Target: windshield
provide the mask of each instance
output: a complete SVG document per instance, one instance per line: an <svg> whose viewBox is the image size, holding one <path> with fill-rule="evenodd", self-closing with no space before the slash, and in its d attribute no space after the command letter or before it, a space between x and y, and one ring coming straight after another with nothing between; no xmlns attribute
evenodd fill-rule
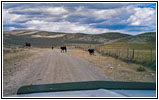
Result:
<svg viewBox="0 0 159 100"><path fill-rule="evenodd" d="M13 95L17 93L18 90L21 86L60 83L92 81L135 82L145 82L156 83L156 8L156 3L130 3L126 2L116 3L103 2L95 3L61 3L57 2L43 3L10 3L4 2L3 5L3 68L3 96Z"/></svg>

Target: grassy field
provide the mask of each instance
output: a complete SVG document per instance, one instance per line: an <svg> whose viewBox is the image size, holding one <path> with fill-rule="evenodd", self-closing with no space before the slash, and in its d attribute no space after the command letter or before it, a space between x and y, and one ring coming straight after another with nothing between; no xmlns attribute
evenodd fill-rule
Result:
<svg viewBox="0 0 159 100"><path fill-rule="evenodd" d="M150 43L152 42L142 44L132 43L120 42L116 42L114 43L108 44L97 47L96 50L97 51L103 55L107 55L115 58L120 59L126 62L135 63L141 64L149 67L155 70L156 66L156 44L154 43Z"/></svg>
<svg viewBox="0 0 159 100"><path fill-rule="evenodd" d="M156 81L156 77L154 76L156 76L155 71L147 67L144 67L143 65L131 63L127 63L122 61L118 59L113 58L108 56L104 56L96 52L94 56L89 55L89 53L83 50L77 49L70 49L69 48L68 53L70 53L77 56L82 58L97 66L98 67L99 67L103 70L106 75L114 80L119 81L127 81L144 82L154 82Z"/></svg>
<svg viewBox="0 0 159 100"><path fill-rule="evenodd" d="M110 56L117 59L121 60L128 63L135 63L139 64L152 68L154 71L156 67L156 45L155 43L151 43L151 42L140 44L134 43L120 42L122 41L117 42L119 41L112 43L111 44L99 45L80 44L70 44L69 46L70 48L74 48L83 49L81 50L87 51L89 47L90 48L94 48L96 52L97 52L103 55L104 56Z"/></svg>

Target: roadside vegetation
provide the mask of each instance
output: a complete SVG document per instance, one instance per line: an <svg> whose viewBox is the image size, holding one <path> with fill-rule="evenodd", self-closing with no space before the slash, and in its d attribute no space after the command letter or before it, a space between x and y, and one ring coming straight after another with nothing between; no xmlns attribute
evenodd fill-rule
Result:
<svg viewBox="0 0 159 100"><path fill-rule="evenodd" d="M95 52L95 55L89 55L88 51L78 49L74 48L76 49L69 49L69 51L68 52L72 54L82 58L86 60L100 68L103 69L104 73L108 76L114 80L119 81L126 81L143 82L155 82L156 80L156 75L155 71L150 68L144 66L140 64L131 63L127 63L123 61L119 60L121 59L116 59L112 57L108 56L104 56L101 54L97 52Z"/></svg>
<svg viewBox="0 0 159 100"><path fill-rule="evenodd" d="M16 70L21 68L21 66L18 62L25 59L26 58L30 57L30 56L34 55L34 52L30 52L30 49L23 46L7 46L3 47L3 73L4 75L13 74Z"/></svg>
<svg viewBox="0 0 159 100"><path fill-rule="evenodd" d="M135 63L143 65L149 67L154 70L156 70L156 44L155 39L150 41L148 41L144 43L132 43L133 42L137 42L137 40L133 39L135 40L131 42L131 43L129 42L125 42L125 40L118 41L113 43L104 45L97 48L96 50L103 55L105 55L113 57L117 59L119 59L128 63Z"/></svg>
<svg viewBox="0 0 159 100"><path fill-rule="evenodd" d="M93 48L97 52L104 56L109 56L125 62L128 63L134 63L142 65L146 67L148 67L155 71L156 69L156 36L155 32L151 32L149 33L144 33L136 36L132 36L126 37L120 40L107 44L100 45L82 44L71 44L76 46L75 47L83 50L86 51L89 49L87 48Z"/></svg>

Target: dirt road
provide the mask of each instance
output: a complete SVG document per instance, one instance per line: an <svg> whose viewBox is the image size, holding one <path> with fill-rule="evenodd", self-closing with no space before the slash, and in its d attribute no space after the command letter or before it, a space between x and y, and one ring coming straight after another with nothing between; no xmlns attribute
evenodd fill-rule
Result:
<svg viewBox="0 0 159 100"><path fill-rule="evenodd" d="M112 80L104 74L104 71L85 60L69 53L61 53L60 50L56 49L54 50L48 49L44 49L35 54L35 55L23 60L22 58L19 62L16 63L20 66L20 67L21 68L11 75L4 75L3 78L3 95L9 95L16 94L18 88L24 85L44 84L53 83L73 82L78 81L84 81L103 80Z"/></svg>

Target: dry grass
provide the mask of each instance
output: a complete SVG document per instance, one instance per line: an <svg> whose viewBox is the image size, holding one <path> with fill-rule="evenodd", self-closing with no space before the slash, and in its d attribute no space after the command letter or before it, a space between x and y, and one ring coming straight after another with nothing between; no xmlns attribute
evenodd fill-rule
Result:
<svg viewBox="0 0 159 100"><path fill-rule="evenodd" d="M152 42L142 43L144 44L140 43L141 44L134 43L130 43L119 41L99 46L96 47L96 51L97 51L103 55L108 55L115 58L118 58L123 61L130 63L134 63L141 64L150 68L154 70L155 72L156 68L156 44ZM133 50L134 48L134 52L133 54Z"/></svg>
<svg viewBox="0 0 159 100"><path fill-rule="evenodd" d="M104 47L106 48L102 47L104 48L100 48L100 51L99 48L96 50L104 54L105 53L110 53L114 55L117 55L121 58L127 58L128 56L128 58L136 60L140 62L144 60L149 61L151 61L151 59L154 60L156 59L156 51L154 50L152 50L152 59L151 56L151 50L150 49L148 50L140 50L134 49L134 58L132 58L133 53L133 49L121 48L108 48Z"/></svg>
<svg viewBox="0 0 159 100"><path fill-rule="evenodd" d="M116 42L108 44L98 47L98 52L99 50L99 49L104 52L110 52L114 54L119 54L120 52L120 56L123 58L126 58L127 56L127 49L129 49L129 54L128 52L129 58L132 58L133 50L134 48L134 58L132 59L136 59L138 61L142 60L151 61L151 59L154 60L156 59L156 44L151 42L143 43L145 44L140 43L140 44L135 43L119 42ZM152 59L151 56L151 48L152 50Z"/></svg>
<svg viewBox="0 0 159 100"><path fill-rule="evenodd" d="M21 66L19 62L26 59L31 56L35 54L37 49L33 48L30 49L26 48L22 49L24 50L18 50L18 47L15 51L15 49L10 49L10 52L6 53L3 54L3 75L10 75L11 73L11 75L17 70L21 70Z"/></svg>
<svg viewBox="0 0 159 100"><path fill-rule="evenodd" d="M75 48L75 47L79 49L81 49L85 51L89 50L87 49L89 48L93 48L99 53L103 55L108 55L112 57L117 58L128 63L132 63L141 64L150 68L154 70L155 72L156 68L156 52L154 43L138 44L130 43L132 44L128 43L120 42L116 42L114 43L103 45L97 45L81 44L75 44L69 45L72 47L70 48ZM134 49L134 58L133 55L133 47ZM152 46L152 54L151 51L150 46L151 48Z"/></svg>
<svg viewBox="0 0 159 100"><path fill-rule="evenodd" d="M90 56L88 53L88 52L82 50L76 49L72 49L68 51L70 52L68 53L70 53L85 59L90 62L103 69L105 74L109 77L115 80L122 81L129 81L146 82L155 82L156 80L156 75L155 71L152 70L146 67L145 68L144 66L145 70L144 72L138 72L137 69L142 65L134 64L128 64L122 61L115 59L111 57L105 56L103 56L97 53L95 53L95 56Z"/></svg>
<svg viewBox="0 0 159 100"><path fill-rule="evenodd" d="M116 41L118 42L114 42L109 44L102 45L101 47L105 47L116 48L128 48L133 49L134 48L138 50L149 50L150 48L151 47L154 51L156 48L156 43L151 42L143 43L130 43L122 41Z"/></svg>

